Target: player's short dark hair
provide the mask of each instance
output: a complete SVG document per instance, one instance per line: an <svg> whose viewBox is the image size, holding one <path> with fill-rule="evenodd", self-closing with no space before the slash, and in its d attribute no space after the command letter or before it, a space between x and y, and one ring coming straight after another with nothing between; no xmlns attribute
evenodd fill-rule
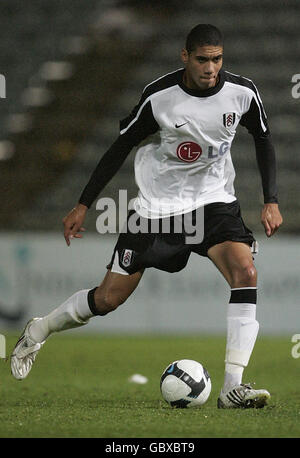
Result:
<svg viewBox="0 0 300 458"><path fill-rule="evenodd" d="M199 24L191 30L187 36L186 41L186 49L189 53L196 49L197 46L203 46L207 45L216 46L223 46L223 36L220 30L216 27L210 24Z"/></svg>

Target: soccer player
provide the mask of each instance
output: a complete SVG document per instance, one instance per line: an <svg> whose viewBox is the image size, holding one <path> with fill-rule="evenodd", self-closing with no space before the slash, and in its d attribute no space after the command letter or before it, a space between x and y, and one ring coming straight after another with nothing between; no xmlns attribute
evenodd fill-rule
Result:
<svg viewBox="0 0 300 458"><path fill-rule="evenodd" d="M51 333L87 324L90 318L105 315L124 303L137 287L145 269L151 267L170 272L179 271L185 267L191 252L208 257L223 275L232 291L227 311L227 333L224 383L217 402L219 408L233 408L264 407L270 395L267 390L255 390L250 385L241 383L243 372L249 361L257 336L259 325L256 319L257 276L252 257L257 244L250 229L245 226L233 186L235 174L230 149L238 124L245 126L254 139L257 161L261 176L264 199L261 220L267 237L272 236L283 222L278 206L275 154L265 113L257 88L250 79L223 70L223 36L216 27L208 24L199 24L190 31L181 54L184 67L162 76L145 87L140 100L129 116L120 123L120 134L96 167L77 204L63 220L65 241L69 247L71 239L81 238L86 212L109 181L119 169L133 147L137 147L135 162L135 176L139 191L132 210L128 216L128 229L120 234L104 279L99 287L78 291L43 318L34 318L28 322L11 355L11 368L14 378L23 379L28 375L38 352ZM187 231L174 231L175 219L182 215L194 222L200 208L204 219L204 236L198 243L187 243ZM132 218L139 224L146 223L148 230L135 233L129 229ZM170 221L170 232L163 231L162 226L167 217ZM150 232L153 220L159 223L159 230Z"/></svg>

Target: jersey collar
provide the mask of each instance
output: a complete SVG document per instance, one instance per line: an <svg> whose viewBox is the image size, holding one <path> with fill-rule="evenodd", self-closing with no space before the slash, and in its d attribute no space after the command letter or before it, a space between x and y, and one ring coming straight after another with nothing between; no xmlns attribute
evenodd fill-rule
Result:
<svg viewBox="0 0 300 458"><path fill-rule="evenodd" d="M208 97L214 95L220 91L224 85L225 81L225 72L221 69L219 73L219 80L216 86L209 88L205 90L190 89L183 83L183 79L184 69L182 69L179 75L179 81L178 83L182 90L188 94L197 97Z"/></svg>

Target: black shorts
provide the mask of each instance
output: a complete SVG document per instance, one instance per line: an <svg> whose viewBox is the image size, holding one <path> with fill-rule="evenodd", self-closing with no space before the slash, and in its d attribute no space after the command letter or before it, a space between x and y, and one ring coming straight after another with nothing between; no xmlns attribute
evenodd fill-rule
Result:
<svg viewBox="0 0 300 458"><path fill-rule="evenodd" d="M245 225L241 216L240 203L236 200L230 203L215 203L209 204L204 207L204 234L201 243L191 244L186 242L186 233L183 229L180 234L174 232L173 216L170 219L170 225L171 229L170 233L163 233L161 227L161 220L159 220L160 227L158 233L151 233L149 228L149 232L145 233L140 232L136 233L131 233L127 228L127 232L121 232L115 247L111 261L107 268L110 269L117 264L117 269L112 271L120 271L125 274L132 274L145 268L153 267L168 272L177 272L181 270L185 267L192 252L207 257L208 249L215 245L227 241L243 242L251 246L255 240L251 231ZM133 214L138 220L143 219L133 211L129 211L127 222ZM193 220L195 217L196 211L189 214ZM148 225L152 221L144 219Z"/></svg>

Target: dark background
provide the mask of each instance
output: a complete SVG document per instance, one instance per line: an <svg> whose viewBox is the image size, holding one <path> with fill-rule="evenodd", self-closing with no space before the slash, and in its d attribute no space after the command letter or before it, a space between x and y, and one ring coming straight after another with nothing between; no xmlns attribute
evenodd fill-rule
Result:
<svg viewBox="0 0 300 458"><path fill-rule="evenodd" d="M0 231L61 231L63 217L76 203L96 164L118 134L119 120L126 116L137 102L144 86L163 74L181 67L180 52L190 29L198 23L212 23L223 31L225 38L225 53L224 68L252 79L259 89L267 114L277 154L280 209L285 220L280 233L297 234L300 228L299 203L299 112L300 100L292 97L292 76L300 72L299 1L259 0L248 1L228 0L205 0L149 2L131 1L71 0L0 0L0 72L6 78L6 98L0 99L0 192L1 198ZM260 178L256 163L253 140L243 127L239 127L232 149L232 155L237 174L235 185L237 195L240 200L246 224L257 232L261 232L260 213L263 201ZM136 193L133 171L134 151L122 168L105 189L101 196L117 198L119 189L127 189L131 199ZM87 217L86 226L94 232L97 213L94 205Z"/></svg>

